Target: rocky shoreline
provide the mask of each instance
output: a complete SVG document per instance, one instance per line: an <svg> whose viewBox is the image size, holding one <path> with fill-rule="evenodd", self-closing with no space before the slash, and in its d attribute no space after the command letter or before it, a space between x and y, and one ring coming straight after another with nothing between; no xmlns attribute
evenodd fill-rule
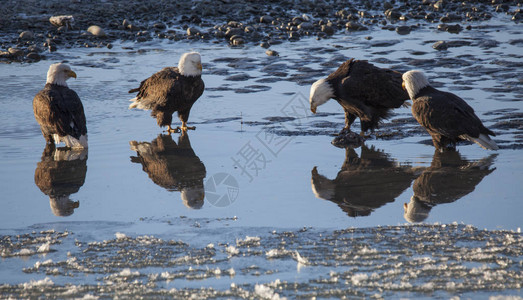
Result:
<svg viewBox="0 0 523 300"><path fill-rule="evenodd" d="M428 0L418 1L384 1L359 0L350 2L337 0L327 1L298 0L292 1L233 1L229 0L213 1L208 0L187 2L177 1L168 2L164 1L154 2L107 0L89 1L74 0L64 1L4 0L0 10L3 16L0 20L0 63L21 62L33 62L46 59L46 55L64 48L85 47L111 48L114 41L133 41L139 43L157 39L201 41L211 43L226 43L236 47L247 45L258 45L265 48L288 41L297 41L304 37L325 38L344 31L363 31L386 30L407 36L412 30L428 26L452 33L473 29L475 25L500 13L509 22L518 23L522 20L521 3L515 0L469 1ZM433 46L437 50L442 50L452 45L441 43ZM276 51L268 49L266 55L279 55Z"/></svg>

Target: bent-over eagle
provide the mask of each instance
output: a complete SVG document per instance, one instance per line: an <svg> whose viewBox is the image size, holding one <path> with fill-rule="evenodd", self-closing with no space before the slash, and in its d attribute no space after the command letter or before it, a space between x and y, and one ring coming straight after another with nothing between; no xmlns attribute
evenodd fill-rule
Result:
<svg viewBox="0 0 523 300"><path fill-rule="evenodd" d="M152 110L151 115L157 119L157 123L160 127L167 126L167 132L177 132L180 130L195 129L195 127L187 127L187 123L191 107L202 94L204 90L204 83L201 77L202 70L201 57L199 53L195 52L182 54L179 62L178 67L167 67L141 82L139 88L131 89L129 93L138 92L137 96L129 101L133 102L128 109L137 108L147 110ZM175 129L171 129L172 116L177 110L178 116L182 123L182 126Z"/></svg>
<svg viewBox="0 0 523 300"><path fill-rule="evenodd" d="M369 129L373 130L378 127L381 120L387 118L391 109L401 107L408 98L408 94L401 88L401 73L388 69L379 68L366 61L350 59L342 64L336 71L332 73L325 79L318 80L311 86L310 93L310 109L315 114L317 107L327 102L330 98L334 98L343 108L345 112L345 127L343 131L350 132L350 127L356 117L360 118L362 134Z"/></svg>
<svg viewBox="0 0 523 300"><path fill-rule="evenodd" d="M72 71L68 65L61 63L57 63L50 66L47 75L47 80L44 89L37 93L33 100L33 105L34 115L41 128L42 133L48 145L54 147L54 143L64 142L68 148L87 148L87 133L86 120L82 103L76 92L69 88L66 83L66 80L72 77L76 78L76 73Z"/></svg>
<svg viewBox="0 0 523 300"><path fill-rule="evenodd" d="M412 113L415 118L427 131L431 135L434 146L441 151L450 144L451 148L455 148L456 142L463 140L468 140L476 143L485 149L494 150L499 149L497 145L488 135L496 136L493 132L485 127L475 113L472 107L467 104L463 99L454 94L448 92L440 91L430 86L427 77L420 71L414 70L403 73L403 81L402 85L413 101L412 109Z"/></svg>

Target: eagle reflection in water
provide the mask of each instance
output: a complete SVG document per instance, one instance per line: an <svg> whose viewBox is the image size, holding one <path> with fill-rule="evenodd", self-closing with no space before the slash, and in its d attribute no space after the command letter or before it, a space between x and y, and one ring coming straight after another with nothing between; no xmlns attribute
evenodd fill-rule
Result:
<svg viewBox="0 0 523 300"><path fill-rule="evenodd" d="M51 209L54 215L59 216L69 216L73 214L75 209L79 207L79 202L70 199L70 195L78 192L83 185L85 181L87 169L87 149L76 150L67 150L59 148L50 147L46 147L42 155L41 161L37 165L34 177L35 183L43 193L49 196Z"/></svg>
<svg viewBox="0 0 523 300"><path fill-rule="evenodd" d="M178 144L172 140L171 135L167 135L161 134L151 142L142 142L130 141L131 150L138 152L136 156L131 156L131 161L135 163L141 163L143 169L154 183L170 191L180 191L182 200L185 206L195 209L199 209L203 206L205 194L203 181L206 175L206 170L204 164L195 153L191 146L188 134L182 131L178 139Z"/></svg>
<svg viewBox="0 0 523 300"><path fill-rule="evenodd" d="M444 151L446 152L435 151L432 162L430 167L424 170L422 174L414 181L413 188L414 195L411 198L409 203L404 203L404 217L408 222L415 223L424 221L428 216L433 206L444 203L450 203L455 201L474 191L475 187L481 182L483 178L493 172L496 168L491 168L497 154L493 154L477 161L470 161L463 159L458 151Z"/></svg>
<svg viewBox="0 0 523 300"><path fill-rule="evenodd" d="M401 165L389 157L389 155L373 147L369 148L364 144L361 149L361 157L359 157L353 148L346 148L346 157L343 165L336 178L331 180L319 174L316 167L313 168L311 182L313 191L316 197L334 202L351 217L362 216L368 216L376 209L392 201L410 186L415 177L414 171L412 167L408 165Z"/></svg>

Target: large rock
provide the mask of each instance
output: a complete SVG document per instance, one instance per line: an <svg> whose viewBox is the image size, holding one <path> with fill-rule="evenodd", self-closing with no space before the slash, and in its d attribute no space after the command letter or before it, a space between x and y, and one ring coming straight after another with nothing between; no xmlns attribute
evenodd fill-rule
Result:
<svg viewBox="0 0 523 300"><path fill-rule="evenodd" d="M58 27L66 26L67 28L71 28L74 21L74 17L71 15L62 15L58 16L53 16L49 18L50 23L55 26Z"/></svg>
<svg viewBox="0 0 523 300"><path fill-rule="evenodd" d="M106 34L103 29L99 26L95 25L92 25L86 30L90 33L95 36L102 37L106 36Z"/></svg>

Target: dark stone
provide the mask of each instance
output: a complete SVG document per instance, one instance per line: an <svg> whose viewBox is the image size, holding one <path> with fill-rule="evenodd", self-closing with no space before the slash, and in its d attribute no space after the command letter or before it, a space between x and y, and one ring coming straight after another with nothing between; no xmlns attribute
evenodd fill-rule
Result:
<svg viewBox="0 0 523 300"><path fill-rule="evenodd" d="M162 29L160 30L166 29L166 25L162 23L156 23L152 25L154 26L153 27L157 29Z"/></svg>
<svg viewBox="0 0 523 300"><path fill-rule="evenodd" d="M444 41L439 41L435 43L432 45L432 49L433 47L434 49L439 51L443 50L447 50L448 48L448 46L446 42Z"/></svg>
<svg viewBox="0 0 523 300"><path fill-rule="evenodd" d="M411 30L410 26L399 26L397 27L396 28L396 32L401 35L406 35L410 33L411 31Z"/></svg>
<svg viewBox="0 0 523 300"><path fill-rule="evenodd" d="M401 14L397 11L396 10L391 8L391 9L386 10L385 13L384 12L386 18L390 20L398 20L401 16Z"/></svg>
<svg viewBox="0 0 523 300"><path fill-rule="evenodd" d="M268 49L265 53L269 56L279 56L279 53L277 51Z"/></svg>
<svg viewBox="0 0 523 300"><path fill-rule="evenodd" d="M321 27L321 31L328 35L333 35L335 32L334 28L331 26L326 25L322 25Z"/></svg>

